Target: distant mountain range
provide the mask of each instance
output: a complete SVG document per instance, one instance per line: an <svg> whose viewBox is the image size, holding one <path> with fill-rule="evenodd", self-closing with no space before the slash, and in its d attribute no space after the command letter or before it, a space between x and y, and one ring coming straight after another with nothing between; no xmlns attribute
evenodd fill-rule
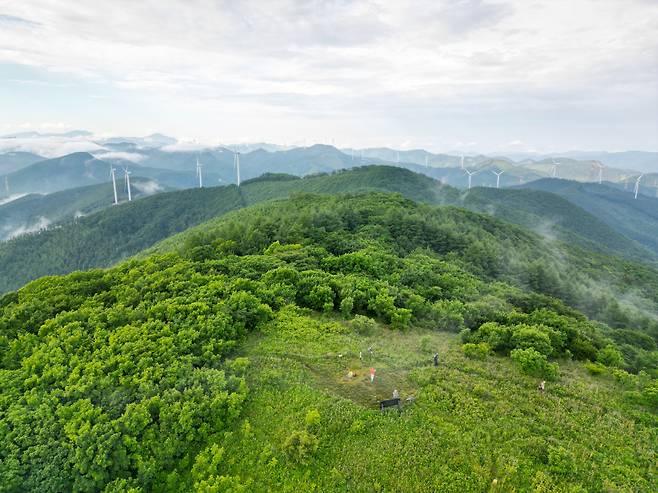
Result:
<svg viewBox="0 0 658 493"><path fill-rule="evenodd" d="M629 212L627 200L622 200L619 206L613 201L599 205L604 209L589 211L555 194L541 190L477 188L464 192L425 176L398 167L382 166L367 166L304 178L282 174L269 175L244 181L239 188L234 185L163 193L113 207L73 220L69 217L66 221L38 234L25 235L0 245L0 269L5 280L0 282L0 291L15 288L36 277L110 265L184 229L231 210L267 200L286 197L295 192L332 193L350 193L376 190L400 193L413 200L432 204L453 205L493 215L503 220L523 226L551 241L563 241L590 251L654 263L658 257L658 250L655 245L638 235L631 237L623 233ZM59 194L60 206L70 212L74 207L68 200L76 195ZM648 214L644 218L647 230L658 229L658 219ZM606 214L618 218L615 222L602 220ZM649 207L655 207L658 200L647 198ZM107 202L110 188L104 185L103 193ZM620 191L608 189L616 196ZM36 260L48 257L48 262ZM550 184L559 180L545 180Z"/></svg>

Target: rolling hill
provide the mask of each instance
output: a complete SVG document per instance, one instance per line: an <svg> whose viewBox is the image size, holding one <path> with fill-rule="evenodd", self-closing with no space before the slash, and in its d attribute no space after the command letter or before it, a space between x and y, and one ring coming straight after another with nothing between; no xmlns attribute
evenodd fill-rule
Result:
<svg viewBox="0 0 658 493"><path fill-rule="evenodd" d="M35 194L26 195L10 202L0 205L0 241L5 240L23 234L54 226L61 222L84 216L112 206L114 199L111 183L104 183L76 188L45 195ZM130 180L133 200L166 190L150 180L137 177ZM128 200L126 189L118 186L118 195L119 201L123 202Z"/></svg>
<svg viewBox="0 0 658 493"><path fill-rule="evenodd" d="M16 152L9 152L0 154L0 175L4 175L21 169L39 161L45 160L44 158L36 154L18 151ZM5 194L4 183L0 189L0 197Z"/></svg>
<svg viewBox="0 0 658 493"><path fill-rule="evenodd" d="M559 251L529 232L487 216L452 207L421 205L394 194L372 192L353 195L298 194L289 199L259 204L212 220L159 245L163 254L145 255L109 269L42 278L0 298L0 418L3 489L52 493L64 491L413 491L418 493L504 491L655 491L658 484L654 471L658 440L658 353L655 340L636 330L636 320L618 320L615 327L602 325L545 293L547 272L560 271L562 284L578 284L591 276L563 245ZM381 412L379 403L395 394L402 398L400 408ZM537 270L537 259L549 268L543 275ZM130 205L163 198L165 193Z"/></svg>
<svg viewBox="0 0 658 493"><path fill-rule="evenodd" d="M46 194L110 181L110 169L112 164L103 160L95 158L92 154L84 152L78 152L61 157L38 162L6 175L12 194L19 193L35 193ZM179 188L191 188L197 186L198 181L195 175L195 163L186 171L180 171L143 166L127 161L119 159L115 163L129 168L133 176L152 180L162 187ZM213 184L220 183L221 177L210 169L203 173L207 184ZM123 173L120 167L117 171L117 178L121 182Z"/></svg>
<svg viewBox="0 0 658 493"><path fill-rule="evenodd" d="M330 174L300 178L289 175L268 175L243 182L241 187L230 186L165 193L108 209L46 231L17 238L0 245L0 270L5 274L0 281L0 291L17 288L29 280L45 275L66 273L74 270L108 266L121 259L133 255L170 235L237 208L275 198L284 198L293 192L340 193L371 191L397 192L412 200L431 204L456 205L487 213L534 230L550 240L557 238L594 251L617 254L631 258L648 258L641 246L621 235L583 210L556 196L546 193L533 194L522 190L500 190L476 188L464 193L422 175L416 174L402 168L382 166L367 166Z"/></svg>
<svg viewBox="0 0 658 493"><path fill-rule="evenodd" d="M564 180L544 179L523 185L525 188L550 192L561 196L588 212L617 231L643 245L655 255L658 255L658 199L639 194L636 200L630 191L624 191L606 184L580 183Z"/></svg>

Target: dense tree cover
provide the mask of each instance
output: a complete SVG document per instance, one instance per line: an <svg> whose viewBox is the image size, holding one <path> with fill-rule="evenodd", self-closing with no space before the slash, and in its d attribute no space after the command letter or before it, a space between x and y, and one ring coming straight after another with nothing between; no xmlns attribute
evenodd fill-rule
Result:
<svg viewBox="0 0 658 493"><path fill-rule="evenodd" d="M617 329L638 329L658 340L658 323L654 314L658 311L658 272L646 266L602 256L556 242L543 242L537 236L492 218L451 207L435 207L416 204L399 196L380 194L323 197L299 194L287 201L259 205L224 218L218 218L166 240L152 250L161 252L193 247L196 243L209 244L216 238L234 240L238 253L253 253L277 240L319 244L335 255L374 244L397 254L406 255L417 249L426 249L456 262L473 274L489 281L504 281L519 287L560 299L570 306ZM633 298L644 301L632 303Z"/></svg>
<svg viewBox="0 0 658 493"><path fill-rule="evenodd" d="M367 194L354 196L324 197L303 194L287 201L247 209L209 227L171 240L180 251L133 260L111 269L44 278L0 299L0 426L2 430L0 482L6 491L123 491L132 488L148 491L219 491L252 487L238 474L227 474L230 460L222 456L225 433L238 419L248 393L242 376L248 362L241 359L226 362L248 334L297 308L354 319L354 330L367 335L378 321L400 332L423 329L459 332L472 344L485 344L493 351L511 355L525 373L559 378L556 357L598 361L606 372L630 366L604 328L553 297L523 290L508 283L524 277L524 260L539 255L532 235L489 218L457 209L420 206L397 195ZM643 356L644 372L638 377L624 373L637 381L634 406L655 406L655 386L647 372L655 374L656 350L642 334L625 329L623 342ZM282 447L290 461L306 464L319 448L312 415L303 429L290 430ZM350 327L336 324L331 330L342 333Z"/></svg>
<svg viewBox="0 0 658 493"><path fill-rule="evenodd" d="M109 266L144 249L173 234L234 209L273 198L285 198L292 192L338 193L374 190L397 192L412 200L432 204L450 204L497 216L502 219L537 231L550 240L557 238L587 249L579 250L560 244L557 250L566 250L571 258L582 257L605 266L613 266L612 277L620 277L619 273L628 269L617 258L594 255L592 251L610 253L627 258L637 258L643 254L638 246L578 207L550 193L515 190L474 189L465 194L426 176L400 168L384 166L366 166L293 180L290 175L273 174L243 182L239 190L234 186L169 192L107 209L70 223L59 224L52 230L19 238L7 243L0 243L0 292L18 288L30 280L46 275L63 274L75 270ZM58 205L45 218L56 217L62 207L72 210L73 203ZM608 284L608 279L594 279L590 284ZM634 270L646 269L629 263ZM658 274L652 269L652 276L658 280ZM631 305L637 305L635 296Z"/></svg>
<svg viewBox="0 0 658 493"><path fill-rule="evenodd" d="M652 252L655 258L658 253L658 198L640 194L636 200L630 190L617 190L613 184L581 183L569 180L544 179L522 185L534 191L540 190L561 196L599 219L627 237L639 242Z"/></svg>

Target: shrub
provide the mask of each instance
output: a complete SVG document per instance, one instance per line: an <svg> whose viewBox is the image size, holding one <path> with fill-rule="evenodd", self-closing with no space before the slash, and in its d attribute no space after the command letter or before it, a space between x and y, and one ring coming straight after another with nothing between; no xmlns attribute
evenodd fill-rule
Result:
<svg viewBox="0 0 658 493"><path fill-rule="evenodd" d="M318 445L318 439L312 434L304 430L305 431L294 431L286 440L283 446L283 450L290 460L303 464L308 462L312 456L317 451Z"/></svg>
<svg viewBox="0 0 658 493"><path fill-rule="evenodd" d="M596 362L589 362L589 361L585 363L585 367L590 374L595 375L600 375L605 373L606 372L606 368L603 364Z"/></svg>
<svg viewBox="0 0 658 493"><path fill-rule="evenodd" d="M366 316L360 315L356 315L352 321L352 326L358 334L365 336L372 335L376 326L376 324L374 320Z"/></svg>
<svg viewBox="0 0 658 493"><path fill-rule="evenodd" d="M352 297L346 297L341 301L340 306L340 310L342 314L345 318L347 318L351 315L354 305L354 301Z"/></svg>
<svg viewBox="0 0 658 493"><path fill-rule="evenodd" d="M327 286L314 286L307 297L307 301L310 307L319 311L330 312L334 307L334 293L331 287Z"/></svg>
<svg viewBox="0 0 658 493"><path fill-rule="evenodd" d="M600 350L598 351L597 357L597 361L608 367L621 367L624 363L623 357L617 348L612 345L608 345Z"/></svg>
<svg viewBox="0 0 658 493"><path fill-rule="evenodd" d="M490 346L486 343L482 342L477 344L473 343L467 343L462 346L462 350L466 356L472 359L484 360L491 351Z"/></svg>
<svg viewBox="0 0 658 493"><path fill-rule="evenodd" d="M614 368L612 371L612 374L615 380L621 385L625 387L634 387L636 384L637 377L621 369Z"/></svg>
<svg viewBox="0 0 658 493"><path fill-rule="evenodd" d="M523 349L533 348L540 353L547 356L551 354L553 350L549 336L537 328L529 325L522 324L514 327L511 341L514 348Z"/></svg>
<svg viewBox="0 0 658 493"><path fill-rule="evenodd" d="M391 324L392 328L399 330L403 330L408 328L411 318L412 314L411 310L404 308L397 308L392 312L391 317Z"/></svg>
<svg viewBox="0 0 658 493"><path fill-rule="evenodd" d="M522 372L532 376L541 377L552 380L557 378L559 371L559 366L555 363L548 363L546 355L542 354L533 348L528 348L526 349L515 349L511 351L510 356L519 366Z"/></svg>
<svg viewBox="0 0 658 493"><path fill-rule="evenodd" d="M495 322L488 322L483 324L482 324L475 335L475 339L485 342L495 351L502 352L506 352L510 350L514 347L511 342L512 332L510 328L499 324Z"/></svg>
<svg viewBox="0 0 658 493"><path fill-rule="evenodd" d="M473 339L474 335L471 329L465 328L459 332L459 336L462 343L467 343L471 341Z"/></svg>
<svg viewBox="0 0 658 493"><path fill-rule="evenodd" d="M658 409L658 379L655 379L646 385L642 392L642 398L645 404L650 407L654 409Z"/></svg>
<svg viewBox="0 0 658 493"><path fill-rule="evenodd" d="M321 417L320 413L317 409L313 409L308 411L305 418L305 422L307 429L311 430L316 429L319 425Z"/></svg>

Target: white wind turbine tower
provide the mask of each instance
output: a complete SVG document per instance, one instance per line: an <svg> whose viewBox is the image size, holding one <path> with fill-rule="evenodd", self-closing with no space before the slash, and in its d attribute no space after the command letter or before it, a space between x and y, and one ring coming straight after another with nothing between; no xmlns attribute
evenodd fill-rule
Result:
<svg viewBox="0 0 658 493"><path fill-rule="evenodd" d="M636 180L636 181L634 189L634 198L637 199L639 191L640 185L640 181L643 176L643 174L640 174Z"/></svg>
<svg viewBox="0 0 658 493"><path fill-rule="evenodd" d="M132 200L130 177L131 172L129 171L127 167L125 169L124 167L125 184L127 191L128 197L128 201Z"/></svg>
<svg viewBox="0 0 658 493"><path fill-rule="evenodd" d="M239 188L240 184L240 154L238 151L234 151L234 169L236 172L236 179L237 185Z"/></svg>
<svg viewBox="0 0 658 493"><path fill-rule="evenodd" d="M110 173L112 180L114 196L114 205L118 204L118 199L116 181L116 170L113 165L111 168Z"/></svg>
<svg viewBox="0 0 658 493"><path fill-rule="evenodd" d="M558 176L558 170L559 162L557 162L553 157L552 159L552 164L553 162L552 171L552 176L553 178L557 178Z"/></svg>
<svg viewBox="0 0 658 493"><path fill-rule="evenodd" d="M464 166L464 156L462 153L461 157L460 164L461 169L465 169Z"/></svg>
<svg viewBox="0 0 658 493"><path fill-rule="evenodd" d="M472 176L478 172L479 171L471 171L465 168L464 169L465 173L469 174L468 175L468 187L469 191L471 189L472 181Z"/></svg>
<svg viewBox="0 0 658 493"><path fill-rule="evenodd" d="M501 170L497 172L492 170L492 173L496 175L496 187L498 190L500 182L500 177L504 172L504 170Z"/></svg>
<svg viewBox="0 0 658 493"><path fill-rule="evenodd" d="M203 165L199 162L198 155L196 158L196 174L198 178L199 182L199 188L203 188L203 182L202 169Z"/></svg>
<svg viewBox="0 0 658 493"><path fill-rule="evenodd" d="M595 161L592 166L596 168L598 168L598 183L601 184L602 182L602 174L604 166L601 162Z"/></svg>
<svg viewBox="0 0 658 493"><path fill-rule="evenodd" d="M4 183L5 181L5 185L6 195L8 196L10 195L10 191L9 184L8 176L5 176Z"/></svg>

